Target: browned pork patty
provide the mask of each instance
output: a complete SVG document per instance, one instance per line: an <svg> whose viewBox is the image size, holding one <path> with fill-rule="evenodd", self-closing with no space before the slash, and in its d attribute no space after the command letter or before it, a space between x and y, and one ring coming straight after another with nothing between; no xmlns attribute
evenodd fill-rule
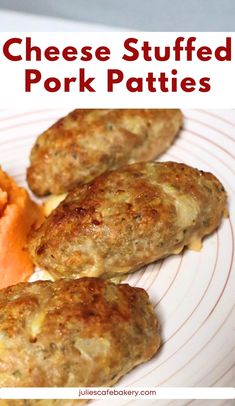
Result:
<svg viewBox="0 0 235 406"><path fill-rule="evenodd" d="M25 387L64 386L70 387L109 386L114 384L121 377L137 365L151 358L158 349L160 342L157 326L157 320L147 294L143 289L132 287L126 284L116 285L110 282L94 278L84 278L77 280L42 281L31 283L23 283L1 290L0 297L0 387Z"/></svg>
<svg viewBox="0 0 235 406"><path fill-rule="evenodd" d="M226 194L222 185L216 177L183 164L168 162L163 163L144 163L134 164L115 171L103 174L90 183L74 189L67 197L52 213L40 228L34 232L29 243L29 248L33 261L40 267L49 271L55 278L60 277L100 276L109 277L134 271L144 265L179 251L196 239L200 239L215 230L219 225L226 206Z"/></svg>
<svg viewBox="0 0 235 406"><path fill-rule="evenodd" d="M182 113L178 110L122 109L95 109L85 110L77 109L61 119L39 136L31 152L30 163L27 174L28 184L34 193L41 196L51 193L58 194L66 192L76 185L90 181L107 170L118 168L124 164L150 160L159 155L167 149L177 134L182 124Z"/></svg>

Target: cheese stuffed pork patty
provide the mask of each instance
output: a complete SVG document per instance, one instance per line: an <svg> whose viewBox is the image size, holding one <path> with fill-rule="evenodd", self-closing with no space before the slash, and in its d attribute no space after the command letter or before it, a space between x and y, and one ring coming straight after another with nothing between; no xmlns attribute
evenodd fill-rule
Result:
<svg viewBox="0 0 235 406"><path fill-rule="evenodd" d="M173 109L88 109L77 109L61 119L38 137L31 151L30 164L27 174L28 183L32 191L39 196L50 194L60 194L68 191L76 185L90 181L107 170L114 169L129 163L151 160L166 150L170 145L177 134L182 124L182 114L180 110Z"/></svg>
<svg viewBox="0 0 235 406"><path fill-rule="evenodd" d="M159 335L157 329L157 320L147 294L143 289L132 287L126 284L116 285L110 282L95 278L84 278L77 280L40 281L31 283L23 283L1 290L0 295L0 387L24 387L65 386L70 387L109 386L114 384L123 375L139 364L151 358L157 350L160 344Z"/></svg>
<svg viewBox="0 0 235 406"><path fill-rule="evenodd" d="M220 223L226 207L226 194L222 184L215 176L182 164L171 162L162 163L140 163L127 166L121 169L104 174L89 183L74 189L67 197L51 214L38 230L33 233L29 242L29 248L33 261L40 267L50 272L55 278L62 277L100 276L109 277L134 271L147 264L171 254L180 252L184 247L201 240L206 235L214 231Z"/></svg>

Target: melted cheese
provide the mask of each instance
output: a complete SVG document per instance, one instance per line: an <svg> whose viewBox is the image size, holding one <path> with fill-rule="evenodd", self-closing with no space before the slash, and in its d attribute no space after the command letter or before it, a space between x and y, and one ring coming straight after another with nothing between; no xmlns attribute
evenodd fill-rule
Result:
<svg viewBox="0 0 235 406"><path fill-rule="evenodd" d="M188 244L188 248L191 250L199 252L201 250L202 246L202 242L201 238L200 238L196 237L198 238L192 239L192 241Z"/></svg>
<svg viewBox="0 0 235 406"><path fill-rule="evenodd" d="M82 357L86 358L91 359L95 357L103 356L109 352L110 348L110 342L107 340L101 337L100 338L96 337L97 338L77 338L74 344L75 348L80 352Z"/></svg>
<svg viewBox="0 0 235 406"><path fill-rule="evenodd" d="M43 207L43 211L45 216L48 217L55 208L64 200L67 195L68 194L63 194L59 195L53 195L51 196L44 202Z"/></svg>
<svg viewBox="0 0 235 406"><path fill-rule="evenodd" d="M32 339L36 338L39 333L40 333L44 319L45 319L45 312L41 311L36 314L30 324L30 334L32 338Z"/></svg>
<svg viewBox="0 0 235 406"><path fill-rule="evenodd" d="M177 255L182 252L182 251L184 247L185 246L181 246L177 248L172 251L173 254Z"/></svg>
<svg viewBox="0 0 235 406"><path fill-rule="evenodd" d="M167 184L163 184L162 187L165 193L169 194L170 196L174 198L175 202L175 205L177 213L177 224L178 222L180 228L182 229L187 228L193 225L195 222L198 216L200 209L197 201L193 197L193 196L181 194L173 187Z"/></svg>

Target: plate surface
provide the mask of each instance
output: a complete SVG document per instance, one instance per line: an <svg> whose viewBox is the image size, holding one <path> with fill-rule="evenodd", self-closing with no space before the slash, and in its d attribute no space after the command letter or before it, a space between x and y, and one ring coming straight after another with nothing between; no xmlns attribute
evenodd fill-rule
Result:
<svg viewBox="0 0 235 406"><path fill-rule="evenodd" d="M184 110L185 118L184 127L173 146L161 157L161 161L172 160L185 163L214 173L223 183L228 193L230 218L224 219L220 228L215 233L204 240L203 247L199 253L187 250L180 255L173 256L148 266L128 277L126 281L132 285L142 287L147 290L158 315L161 326L162 348L152 360L136 368L119 382L120 386L154 387L159 386L235 386L235 337L234 333L235 317L234 305L235 291L234 243L235 205L235 111L207 110ZM66 109L50 109L29 111L0 110L0 165L22 185L26 187L25 175L30 149L37 135L59 118L68 112ZM130 405L133 401L119 399L111 403L119 405ZM103 400L92 402L101 406L108 403ZM158 405L173 403L169 401L157 401ZM187 405L188 401L180 401L179 405ZM146 401L134 401L139 405ZM154 404L156 401L148 400L149 404Z"/></svg>

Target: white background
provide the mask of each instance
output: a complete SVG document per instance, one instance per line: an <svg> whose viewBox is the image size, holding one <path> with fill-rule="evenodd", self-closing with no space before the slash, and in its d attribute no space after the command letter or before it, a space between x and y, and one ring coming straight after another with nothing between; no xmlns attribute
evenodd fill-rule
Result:
<svg viewBox="0 0 235 406"><path fill-rule="evenodd" d="M192 62L186 62L184 52L182 62L175 62L173 57L168 62L146 62L140 57L136 62L126 62L122 60L122 56L125 51L123 44L126 38L131 37L139 38L139 49L144 41L148 41L153 46L174 45L176 37L181 36L187 37L196 36L197 40L195 44L197 48L201 46L210 46L213 50L219 46L224 45L226 36L232 36L232 46L235 41L235 34L227 33L113 33L96 32L63 33L0 33L0 77L1 107L17 107L21 106L48 107L52 106L61 107L67 106L71 108L75 106L92 108L113 107L134 108L138 107L153 108L164 107L199 108L235 108L234 49L231 62L220 62L213 59L208 62L198 61L196 56ZM74 62L67 62L62 59L51 63L45 60L41 62L10 62L2 54L2 46L6 40L15 36L23 38L30 35L32 38L32 44L39 46L44 49L50 45L56 46L61 50L65 47L71 45L80 50L82 46L89 45L95 48L102 45L108 46L111 50L111 59L106 62L99 62L95 59L88 62L82 62L78 59ZM171 78L171 70L175 68L178 70L178 80L188 76L193 77L197 82L202 77L211 77L211 90L207 93L201 93L196 90L191 93L186 93L181 90L176 93L163 93L159 90L155 93L150 93L146 86L142 93L131 93L127 91L124 81L116 86L113 93L107 93L107 72L109 68L124 70L126 80L131 77L144 77L148 72L152 72L158 77L160 72L166 72ZM56 76L63 81L63 77L78 77L79 68L86 68L86 76L96 76L95 85L96 93L87 92L79 93L76 83L72 86L70 93L64 93L62 89L54 93L45 92L43 81L51 76ZM32 87L32 93L25 93L24 85L25 79L25 69L38 69L42 72L42 81ZM23 43L14 47L16 53L20 50L24 58L24 47Z"/></svg>

